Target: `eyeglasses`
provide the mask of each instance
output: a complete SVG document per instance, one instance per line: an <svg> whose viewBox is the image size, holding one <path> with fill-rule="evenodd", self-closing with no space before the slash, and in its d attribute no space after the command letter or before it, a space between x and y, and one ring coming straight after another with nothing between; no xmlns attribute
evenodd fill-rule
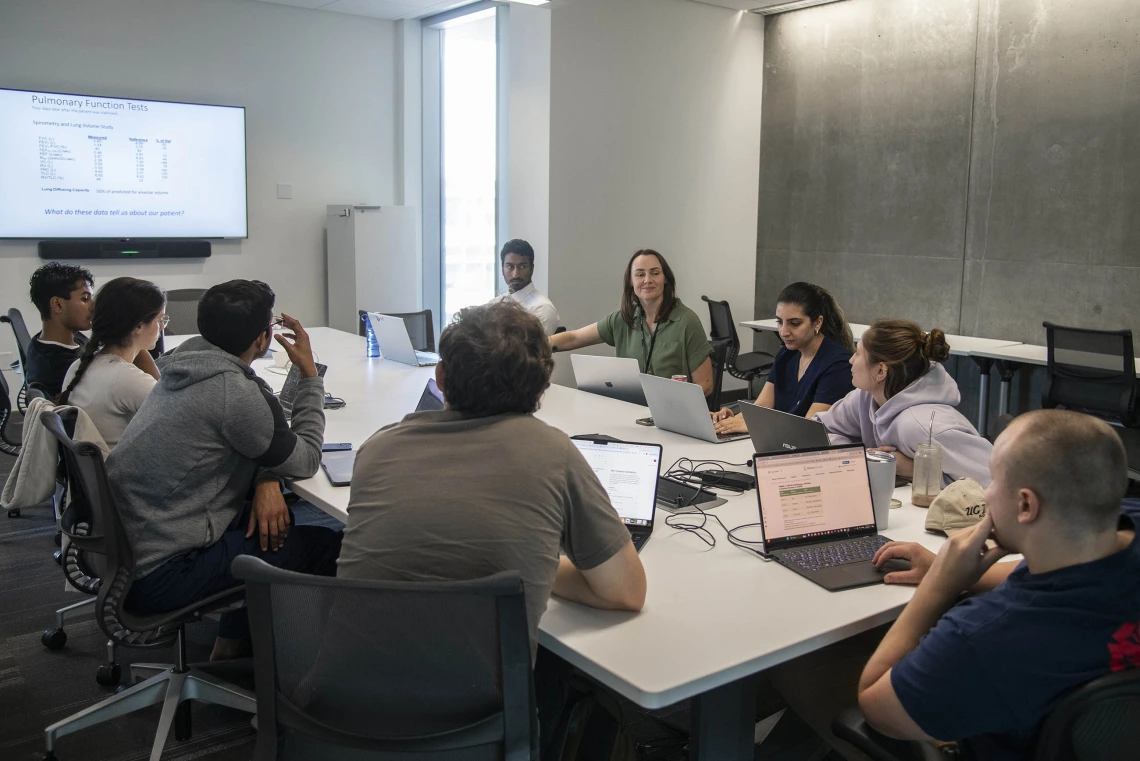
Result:
<svg viewBox="0 0 1140 761"><path fill-rule="evenodd" d="M275 327L279 327L283 325L283 318L277 316L264 330L271 332Z"/></svg>
<svg viewBox="0 0 1140 761"><path fill-rule="evenodd" d="M171 320L170 316L164 314L160 319L162 328L165 329L169 324Z"/></svg>

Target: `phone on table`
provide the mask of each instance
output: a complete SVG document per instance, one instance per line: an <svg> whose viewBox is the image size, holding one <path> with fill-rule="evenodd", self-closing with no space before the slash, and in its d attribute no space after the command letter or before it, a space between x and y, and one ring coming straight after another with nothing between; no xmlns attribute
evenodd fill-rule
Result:
<svg viewBox="0 0 1140 761"><path fill-rule="evenodd" d="M322 447L322 452L351 451L352 449L352 443L331 443L325 442Z"/></svg>
<svg viewBox="0 0 1140 761"><path fill-rule="evenodd" d="M635 423L642 426L651 427L655 427L654 418L650 417L643 418L637 419L636 418Z"/></svg>

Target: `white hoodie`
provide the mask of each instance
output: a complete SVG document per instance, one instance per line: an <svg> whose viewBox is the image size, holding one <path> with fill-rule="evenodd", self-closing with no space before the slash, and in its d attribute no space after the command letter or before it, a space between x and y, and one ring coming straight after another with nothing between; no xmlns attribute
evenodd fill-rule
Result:
<svg viewBox="0 0 1140 761"><path fill-rule="evenodd" d="M879 407L870 393L856 388L825 412L817 414L815 418L826 426L833 444L862 443L867 447L894 446L904 455L913 459L917 444L927 442L933 413L933 441L942 446L943 486L963 477L972 478L986 487L991 481L989 466L992 446L955 408L962 398L955 382L940 364L934 363L929 371Z"/></svg>

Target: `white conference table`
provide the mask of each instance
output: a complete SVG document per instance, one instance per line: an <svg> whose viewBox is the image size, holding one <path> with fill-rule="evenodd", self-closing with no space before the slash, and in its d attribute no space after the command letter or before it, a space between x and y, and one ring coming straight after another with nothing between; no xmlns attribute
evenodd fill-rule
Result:
<svg viewBox="0 0 1140 761"><path fill-rule="evenodd" d="M978 432L985 436L988 425L989 386L989 375L993 360L990 352L1003 351L1008 348L1022 346L1020 342L960 335L946 334L946 340L952 356L967 356L974 360L980 371L979 402L977 425ZM739 325L757 331L778 332L778 327L775 319L740 321ZM869 324L849 323L855 341L858 342ZM1008 386L1003 378L1002 394L1008 401Z"/></svg>
<svg viewBox="0 0 1140 761"><path fill-rule="evenodd" d="M711 549L697 537L664 525L668 513L659 509L653 535L640 554L649 580L645 607L640 614L601 611L553 597L540 623L540 644L638 705L652 710L692 697L694 759L753 759L756 676L766 669L895 619L912 595L913 588L883 585L830 593L788 570L731 545L718 525L709 521L717 546ZM346 400L346 408L326 411L326 441L361 445L373 432L413 411L433 370L365 357L364 338L328 328L310 328L311 342L322 363L327 364L325 391ZM604 433L624 440L661 443L666 466L680 457L717 459L744 464L753 454L748 440L717 445L633 423L649 413L646 408L555 385L546 393L537 417L569 434ZM893 539L917 541L936 552L944 539L924 532L925 510L909 505L909 486L894 491L904 507L892 510L884 533ZM350 487L333 487L322 471L312 478L292 482L291 489L332 516L346 522ZM758 512L753 490L711 510L730 528L758 521ZM254 369L277 390L285 377L270 370L272 361L256 360ZM738 533L741 539L760 540L758 527Z"/></svg>

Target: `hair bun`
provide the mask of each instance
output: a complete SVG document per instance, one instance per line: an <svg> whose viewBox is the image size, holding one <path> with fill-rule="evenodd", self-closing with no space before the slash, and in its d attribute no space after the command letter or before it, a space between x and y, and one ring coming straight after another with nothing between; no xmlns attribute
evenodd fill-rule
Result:
<svg viewBox="0 0 1140 761"><path fill-rule="evenodd" d="M920 333L920 353L926 360L940 363L944 362L949 358L950 352L950 348L946 341L944 332L936 328L927 333Z"/></svg>

